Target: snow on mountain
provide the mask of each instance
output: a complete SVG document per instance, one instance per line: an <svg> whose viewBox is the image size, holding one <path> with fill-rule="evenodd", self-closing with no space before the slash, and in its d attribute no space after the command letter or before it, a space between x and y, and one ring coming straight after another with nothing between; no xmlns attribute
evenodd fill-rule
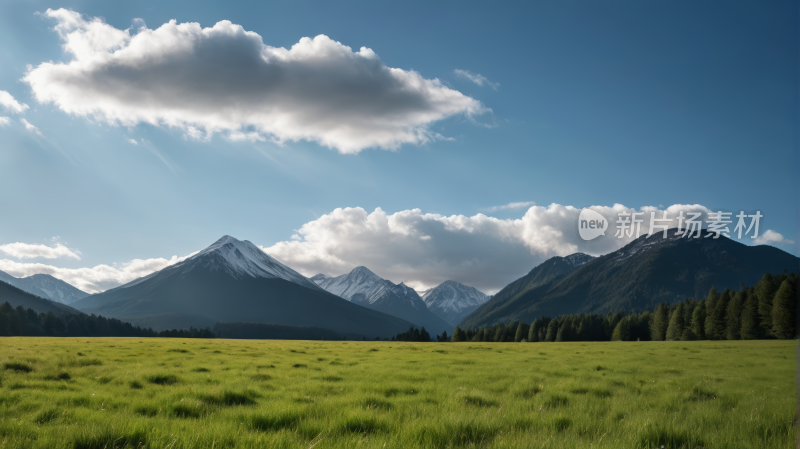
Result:
<svg viewBox="0 0 800 449"><path fill-rule="evenodd" d="M446 281L438 286L425 292L422 298L430 311L449 322L455 325L459 322L466 316L491 298L476 289L454 281Z"/></svg>
<svg viewBox="0 0 800 449"><path fill-rule="evenodd" d="M318 285L323 281L329 277L321 273L318 274L310 278L309 279L314 282Z"/></svg>
<svg viewBox="0 0 800 449"><path fill-rule="evenodd" d="M378 276L365 267L361 266L355 268L349 273L336 277L326 277L321 280L315 280L320 287L327 291L352 302L365 302L369 304L373 304L377 301L385 297L388 293L393 293L394 284Z"/></svg>
<svg viewBox="0 0 800 449"><path fill-rule="evenodd" d="M587 263L595 258L595 257L582 253L575 253L568 256L564 257L564 261L571 265L572 267L576 268L581 266Z"/></svg>
<svg viewBox="0 0 800 449"><path fill-rule="evenodd" d="M40 297L64 304L71 304L89 295L66 282L47 274L37 274L22 278L17 278L4 272L0 271L0 280L16 287L24 291Z"/></svg>
<svg viewBox="0 0 800 449"><path fill-rule="evenodd" d="M177 269L190 269L197 264L213 270L223 270L235 278L241 278L245 276L283 279L314 290L320 290L316 283L312 281L268 255L255 245L246 240L242 241L230 236L226 235L213 244L183 261L168 268ZM139 279L123 287L132 286L144 279Z"/></svg>
<svg viewBox="0 0 800 449"><path fill-rule="evenodd" d="M407 286L403 283L395 284L380 277L365 267L361 266L354 269L349 273L336 277L328 277L324 275L318 275L314 277L315 281L322 288L353 303L401 318L438 335L442 331L452 332L452 325L428 309L425 303L415 290Z"/></svg>
<svg viewBox="0 0 800 449"><path fill-rule="evenodd" d="M437 307L445 311L459 312L468 307L482 305L489 297L476 289L454 281L446 281L438 286L425 292L423 299L428 308Z"/></svg>

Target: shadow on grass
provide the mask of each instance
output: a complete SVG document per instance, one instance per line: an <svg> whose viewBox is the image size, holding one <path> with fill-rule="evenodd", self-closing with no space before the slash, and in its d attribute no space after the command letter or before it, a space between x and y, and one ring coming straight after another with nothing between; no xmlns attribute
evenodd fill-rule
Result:
<svg viewBox="0 0 800 449"><path fill-rule="evenodd" d="M210 405L223 406L255 405L258 403L254 400L260 395L252 391L248 391L240 393L229 391L222 392L224 393L213 395L204 395L199 397L203 402Z"/></svg>
<svg viewBox="0 0 800 449"><path fill-rule="evenodd" d="M23 372L27 373L33 371L33 368L29 365L21 363L13 362L8 362L3 364L4 370L11 370L19 372Z"/></svg>
<svg viewBox="0 0 800 449"><path fill-rule="evenodd" d="M486 425L475 423L458 423L452 424L448 423L441 427L430 427L424 428L417 432L417 442L420 446L441 448L446 447L471 447L488 445L495 437L499 433L499 429Z"/></svg>
<svg viewBox="0 0 800 449"><path fill-rule="evenodd" d="M705 443L701 439L681 430L671 430L659 427L655 428L651 427L644 432L640 437L640 447L647 449L655 448L684 449L693 449L697 447L704 447Z"/></svg>
<svg viewBox="0 0 800 449"><path fill-rule="evenodd" d="M155 375L147 376L146 379L148 382L159 385L171 385L177 383L179 379L174 375L170 375L159 374Z"/></svg>
<svg viewBox="0 0 800 449"><path fill-rule="evenodd" d="M73 449L119 449L142 448L147 447L147 440L145 432L136 432L122 435L111 432L103 432L103 433L87 435L86 434L80 435L73 441Z"/></svg>

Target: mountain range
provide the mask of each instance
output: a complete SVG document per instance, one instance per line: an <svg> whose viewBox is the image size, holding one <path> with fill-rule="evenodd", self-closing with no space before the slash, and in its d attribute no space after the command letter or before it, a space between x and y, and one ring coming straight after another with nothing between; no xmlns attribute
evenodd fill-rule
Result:
<svg viewBox="0 0 800 449"><path fill-rule="evenodd" d="M533 269L526 275L505 287L488 301L462 320L459 327L467 328L490 326L496 323L520 320L530 323L537 317L581 313L603 313L651 310L660 302L673 303L691 297L698 299L706 297L711 287L738 289L740 284L755 285L767 271L773 274L796 271L800 265L800 259L775 247L765 245L748 246L725 237L711 238L707 232L700 238L687 239L676 235L676 229L670 229L665 239L659 233L652 237L642 236L617 251L595 258L580 253L565 257L553 257Z"/></svg>
<svg viewBox="0 0 800 449"><path fill-rule="evenodd" d="M310 279L327 291L349 301L354 304L401 318L412 323L418 327L424 327L431 335L445 333L452 334L454 326L429 310L426 304L416 291L402 283L396 284L380 277L365 267L361 266L355 268L349 273L335 277L329 277L322 274L316 275Z"/></svg>
<svg viewBox="0 0 800 449"><path fill-rule="evenodd" d="M81 311L112 317L157 330L163 329L213 326L217 321L238 322L258 322L297 326L309 326L332 330L341 334L368 338L389 337L409 328L412 324L408 321L354 304L324 290L300 274L279 262L248 241L241 241L229 236L224 236L208 247L187 259L129 283L102 293L89 296L72 304Z"/></svg>
<svg viewBox="0 0 800 449"><path fill-rule="evenodd" d="M90 295L89 294L67 283L48 274L35 274L31 276L20 278L12 276L0 270L0 280L31 294L60 303L69 305Z"/></svg>

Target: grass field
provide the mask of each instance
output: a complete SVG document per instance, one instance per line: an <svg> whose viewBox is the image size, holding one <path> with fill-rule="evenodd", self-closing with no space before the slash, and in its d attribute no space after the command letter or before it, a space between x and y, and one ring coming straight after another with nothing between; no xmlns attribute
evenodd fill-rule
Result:
<svg viewBox="0 0 800 449"><path fill-rule="evenodd" d="M0 338L0 447L71 448L145 447L150 448L310 448L352 447L375 448L448 447L593 448L794 448L796 341L552 343L435 343L276 341L113 338Z"/></svg>

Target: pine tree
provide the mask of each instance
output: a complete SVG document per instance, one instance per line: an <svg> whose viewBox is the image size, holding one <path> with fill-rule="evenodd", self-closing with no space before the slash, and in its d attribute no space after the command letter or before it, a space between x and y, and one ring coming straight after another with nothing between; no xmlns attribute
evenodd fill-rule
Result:
<svg viewBox="0 0 800 449"><path fill-rule="evenodd" d="M528 326L524 322L520 321L517 327L517 328L514 341L517 342L521 342L521 341L526 339L527 338L528 330Z"/></svg>
<svg viewBox="0 0 800 449"><path fill-rule="evenodd" d="M683 333L685 327L684 318L684 304L682 303L677 306L670 318L668 328L666 334L666 340L671 341L675 341L680 340Z"/></svg>
<svg viewBox="0 0 800 449"><path fill-rule="evenodd" d="M459 326L456 326L456 327L451 338L451 342L460 342L465 340L464 330L461 330Z"/></svg>
<svg viewBox="0 0 800 449"><path fill-rule="evenodd" d="M543 341L551 342L555 342L558 331L559 325L559 319L552 319L548 325L546 333L545 340Z"/></svg>
<svg viewBox="0 0 800 449"><path fill-rule="evenodd" d="M612 334L611 341L630 341L630 320L627 316L618 322Z"/></svg>
<svg viewBox="0 0 800 449"><path fill-rule="evenodd" d="M780 339L793 339L796 335L796 318L798 295L796 278L784 280L776 293L773 301L772 322L772 335Z"/></svg>
<svg viewBox="0 0 800 449"><path fill-rule="evenodd" d="M726 317L726 338L729 340L737 340L741 338L741 319L742 311L745 300L745 292L741 290L734 295L734 296L727 308Z"/></svg>
<svg viewBox="0 0 800 449"><path fill-rule="evenodd" d="M555 341L558 342L570 341L571 337L571 325L569 320L565 320L559 328Z"/></svg>
<svg viewBox="0 0 800 449"><path fill-rule="evenodd" d="M668 326L668 310L666 304L660 303L653 316L653 322L651 326L652 341L665 341L666 333Z"/></svg>
<svg viewBox="0 0 800 449"><path fill-rule="evenodd" d="M536 318L533 322L530 327L527 339L528 342L539 342L538 334L539 328L541 325L541 318Z"/></svg>
<svg viewBox="0 0 800 449"><path fill-rule="evenodd" d="M697 307L695 307L692 317L691 325L691 329L698 339L705 339L705 330L706 313L705 300L701 300Z"/></svg>
<svg viewBox="0 0 800 449"><path fill-rule="evenodd" d="M742 308L742 313L740 335L741 339L751 340L764 338L765 333L761 325L761 321L758 309L758 297L752 289L747 293L745 302Z"/></svg>
<svg viewBox="0 0 800 449"><path fill-rule="evenodd" d="M728 304L731 298L731 290L725 289L716 302L713 312L709 311L709 315L706 320L706 329L705 327L706 338L710 340L718 340L726 338L726 315Z"/></svg>
<svg viewBox="0 0 800 449"><path fill-rule="evenodd" d="M704 334L706 339L713 339L714 319L714 313L716 309L717 304L719 300L720 296L716 289L712 286L709 292L708 296L706 300L706 319L704 325Z"/></svg>
<svg viewBox="0 0 800 449"><path fill-rule="evenodd" d="M755 287L755 292L758 299L758 310L760 317L760 324L766 336L773 336L772 332L773 328L772 322L773 300L778 288L770 273L765 273L761 280Z"/></svg>

